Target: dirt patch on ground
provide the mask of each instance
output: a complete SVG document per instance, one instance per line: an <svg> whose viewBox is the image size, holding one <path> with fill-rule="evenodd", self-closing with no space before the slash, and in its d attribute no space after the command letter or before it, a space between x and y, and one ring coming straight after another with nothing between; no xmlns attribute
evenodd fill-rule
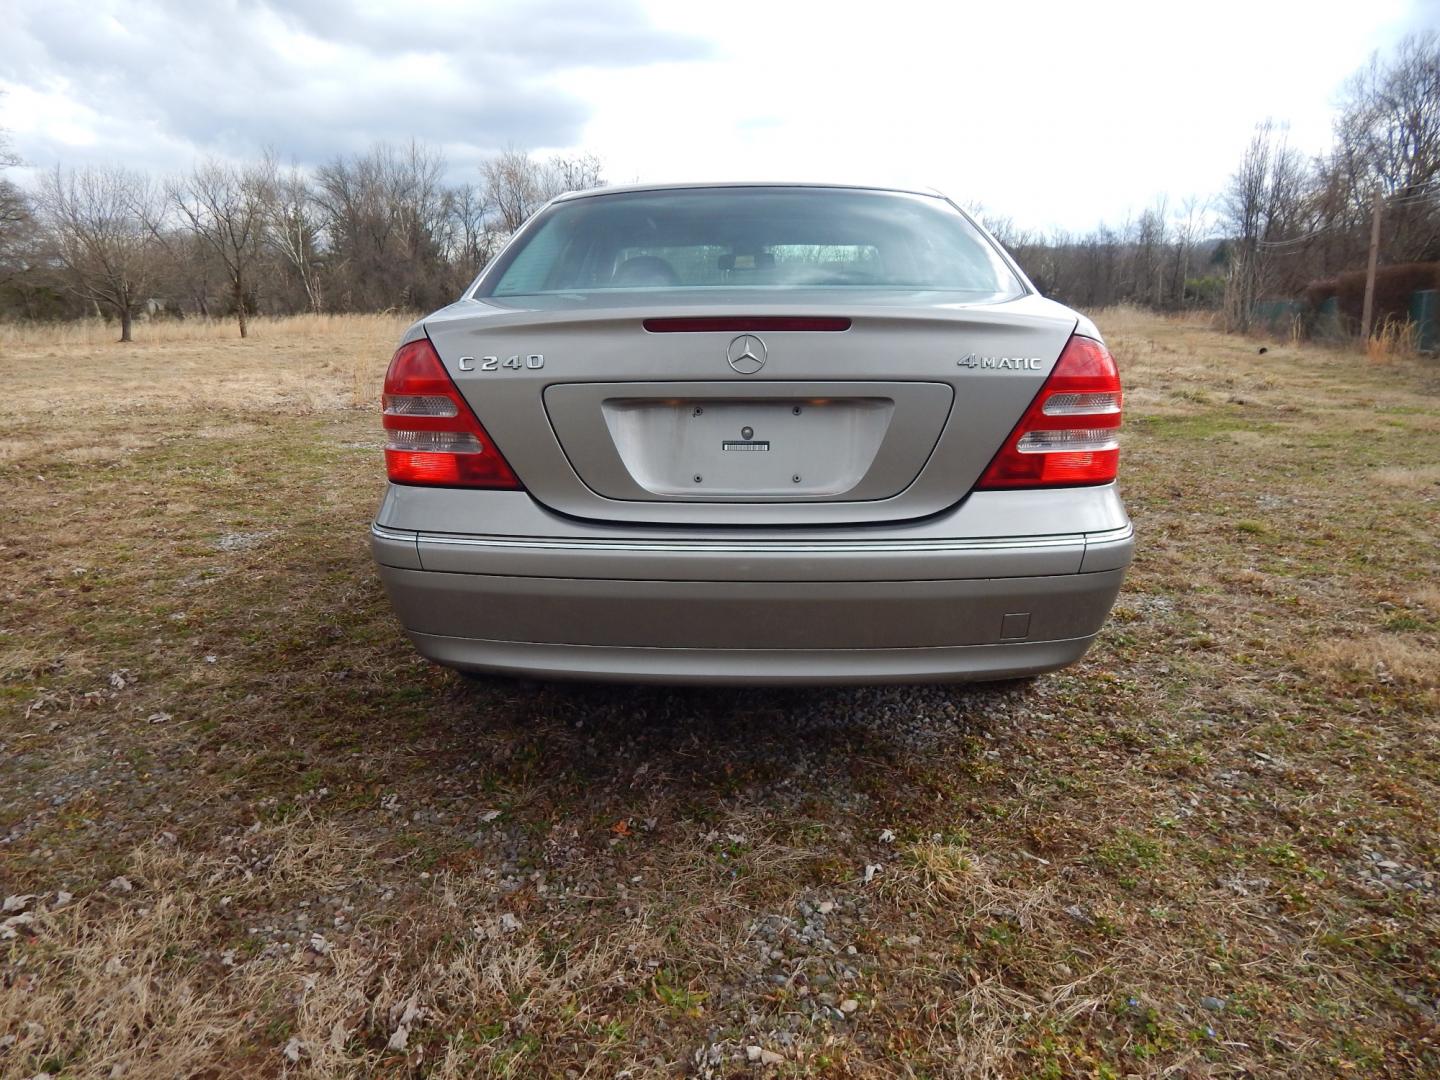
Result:
<svg viewBox="0 0 1440 1080"><path fill-rule="evenodd" d="M1440 691L1440 487L1428 481L1440 451L1437 369L1335 351L1269 347L1133 312L1099 313L1131 390L1122 471L1141 551L1110 625L1084 663L1024 686L759 691L592 687L463 680L417 660L392 623L365 549L365 528L381 491L373 397L401 320L309 321L290 338L277 323L246 344L201 333L133 346L18 339L5 347L0 515L0 1016L0 1073L12 1076L494 1075L1173 1076L1434 1076L1440 983Z"/></svg>

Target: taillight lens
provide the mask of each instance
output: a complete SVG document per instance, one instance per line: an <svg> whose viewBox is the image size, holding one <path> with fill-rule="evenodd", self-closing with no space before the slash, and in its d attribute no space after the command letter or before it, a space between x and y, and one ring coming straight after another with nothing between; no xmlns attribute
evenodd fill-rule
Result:
<svg viewBox="0 0 1440 1080"><path fill-rule="evenodd" d="M1073 334L1044 385L976 485L981 489L1004 489L1102 484L1115 480L1119 457L1118 436L1123 398L1116 362L1102 343L1091 338Z"/></svg>
<svg viewBox="0 0 1440 1080"><path fill-rule="evenodd" d="M383 423L387 436L385 455L390 481L403 484L500 489L519 489L522 485L454 385L428 338L403 345L393 356L386 375L383 396Z"/></svg>

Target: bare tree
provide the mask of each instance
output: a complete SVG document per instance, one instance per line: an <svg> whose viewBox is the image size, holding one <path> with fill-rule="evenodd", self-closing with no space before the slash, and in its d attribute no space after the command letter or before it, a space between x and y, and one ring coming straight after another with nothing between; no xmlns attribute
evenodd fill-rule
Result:
<svg viewBox="0 0 1440 1080"><path fill-rule="evenodd" d="M603 176L603 166L599 157L592 153L584 153L571 157L559 156L549 159L543 167L544 181L542 193L547 200L565 192L589 190L607 186Z"/></svg>
<svg viewBox="0 0 1440 1080"><path fill-rule="evenodd" d="M324 309L319 247L322 224L320 210L305 175L298 167L280 168L268 153L262 165L264 179L265 239L270 247L300 280L311 313L319 314Z"/></svg>
<svg viewBox="0 0 1440 1080"><path fill-rule="evenodd" d="M464 183L446 193L446 203L448 227L446 250L447 259L456 270L460 285L472 280L494 255L500 240L487 223L491 209L482 190L469 183Z"/></svg>
<svg viewBox="0 0 1440 1080"><path fill-rule="evenodd" d="M34 221L29 202L23 190L8 180L0 178L0 287L28 270L31 261L29 254L33 247Z"/></svg>
<svg viewBox="0 0 1440 1080"><path fill-rule="evenodd" d="M480 165L486 201L496 214L499 228L506 233L513 233L548 199L540 166L526 151L508 148Z"/></svg>
<svg viewBox="0 0 1440 1080"><path fill-rule="evenodd" d="M182 296L200 317L207 319L214 317L213 302L218 291L229 292L219 284L228 277L213 249L204 239L187 229L172 230L156 228L163 243L165 272L160 281L170 296Z"/></svg>
<svg viewBox="0 0 1440 1080"><path fill-rule="evenodd" d="M1161 308L1164 302L1163 263L1168 240L1168 201L1165 196L1159 196L1154 206L1143 211L1136 225L1134 284L1131 289L1135 294L1147 298L1152 307Z"/></svg>
<svg viewBox="0 0 1440 1080"><path fill-rule="evenodd" d="M252 283L252 270L260 255L266 216L267 175L263 168L233 166L212 160L199 165L188 176L172 182L168 189L169 201L179 213L182 223L219 258L227 274L241 338L247 337L247 289Z"/></svg>
<svg viewBox="0 0 1440 1080"><path fill-rule="evenodd" d="M486 202L494 210L498 228L506 234L513 233L542 205L561 193L603 187L602 164L598 157L589 153L570 157L555 157L548 160L535 159L529 152L513 147L508 147L480 165Z"/></svg>
<svg viewBox="0 0 1440 1080"><path fill-rule="evenodd" d="M400 149L382 142L363 155L336 159L316 171L315 196L322 210L335 280L332 296L342 308L363 310L396 306L411 308L431 306L447 297L448 277L442 264L446 210L443 184L444 161L438 152L414 141Z"/></svg>
<svg viewBox="0 0 1440 1080"><path fill-rule="evenodd" d="M121 321L121 342L131 342L134 317L148 298L149 285L157 271L159 241L153 224L160 218L161 199L152 182L142 174L119 168L67 170L58 167L41 178L36 202L53 245L53 255L64 269L71 288L84 299L114 314Z"/></svg>
<svg viewBox="0 0 1440 1080"><path fill-rule="evenodd" d="M1236 242L1225 299L1225 316L1228 329L1248 330L1254 305L1265 288L1270 264L1269 253L1273 246L1289 239L1301 212L1303 190L1306 177L1304 163L1269 120L1258 126L1222 200L1222 212Z"/></svg>
<svg viewBox="0 0 1440 1080"><path fill-rule="evenodd" d="M1353 175L1369 178L1387 194L1404 194L1440 176L1440 33L1434 31L1405 37L1389 61L1382 63L1378 54L1347 82L1337 129L1342 150L1352 161Z"/></svg>
<svg viewBox="0 0 1440 1080"><path fill-rule="evenodd" d="M27 254L33 238L33 217L28 199L20 188L9 180L0 175L0 285L4 285L28 268ZM14 151L8 131L0 128L0 173L21 163L20 155Z"/></svg>
<svg viewBox="0 0 1440 1080"><path fill-rule="evenodd" d="M1383 248L1397 262L1434 255L1440 225L1440 121L1440 33L1431 31L1405 37L1391 57L1383 61L1377 53L1346 85L1336 126L1336 164L1344 182L1353 220L1364 223L1373 193L1377 191L1389 199Z"/></svg>
<svg viewBox="0 0 1440 1080"><path fill-rule="evenodd" d="M1232 258L1225 302L1225 317L1228 330L1248 330L1257 288L1259 250L1258 246L1270 165L1270 128L1267 124L1255 133L1236 172L1232 176L1222 204L1227 221L1236 238L1237 250Z"/></svg>
<svg viewBox="0 0 1440 1080"><path fill-rule="evenodd" d="M1175 219L1171 294L1177 307L1184 307L1186 303L1186 289L1191 267L1192 254L1201 236L1201 231L1207 207L1197 196L1185 197Z"/></svg>

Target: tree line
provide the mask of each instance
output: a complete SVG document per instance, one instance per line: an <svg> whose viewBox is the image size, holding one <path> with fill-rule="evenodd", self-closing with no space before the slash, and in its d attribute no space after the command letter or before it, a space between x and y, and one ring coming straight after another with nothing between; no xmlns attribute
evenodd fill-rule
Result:
<svg viewBox="0 0 1440 1080"><path fill-rule="evenodd" d="M70 318L98 313L117 322L126 341L138 316L161 314L235 318L242 337L251 314L431 309L455 298L534 209L561 191L603 186L602 164L595 155L538 157L514 148L485 159L472 182L450 183L441 153L416 141L400 146L383 143L308 170L282 163L271 153L251 163L203 162L187 173L162 180L124 168L53 168L26 190L3 178L3 169L20 162L0 137L0 318ZM1381 204L1380 261L1389 265L1440 261L1440 33L1410 35L1387 57L1375 56L1341 88L1330 149L1309 158L1289 145L1285 127L1270 121L1259 124L1225 189L1210 198L1161 199L1117 228L1102 224L1087 233L1025 231L1008 219L979 214L1046 294L1087 309L1128 302L1163 310L1196 307L1221 309L1230 328L1247 329L1257 299L1299 296L1309 285L1365 265L1374 205Z"/></svg>
<svg viewBox="0 0 1440 1080"><path fill-rule="evenodd" d="M1307 287L1365 267L1377 207L1379 212L1378 245L1381 265L1397 266L1440 261L1440 35L1433 32L1407 37L1389 59L1374 58L1344 85L1331 149L1309 160L1289 146L1284 130L1268 123L1257 128L1222 200L1225 219L1234 246L1233 269L1225 300L1226 322L1234 328L1247 328L1257 299L1298 297Z"/></svg>
<svg viewBox="0 0 1440 1080"><path fill-rule="evenodd" d="M1212 234L1214 223L1208 202L1192 195L1175 205L1166 197L1115 227L1102 223L1086 234L1059 230L1046 234L1021 229L1008 217L992 217L979 206L975 212L1024 269L1043 294L1089 310L1127 302L1162 310L1216 306L1224 288L1228 246Z"/></svg>
<svg viewBox="0 0 1440 1080"><path fill-rule="evenodd" d="M402 147L380 142L364 153L338 157L312 171L282 164L272 153L251 164L204 160L185 174L159 180L144 172L118 167L54 168L40 175L30 191L0 180L0 317L46 319L100 315L119 323L121 341L130 341L139 317L233 317L243 338L251 315L432 309L454 299L528 216L559 192L603 186L602 165L594 155L539 157L511 148L483 161L476 182L445 183L445 162L439 151L414 141Z"/></svg>
<svg viewBox="0 0 1440 1080"><path fill-rule="evenodd" d="M988 223L1045 293L1091 309L1125 301L1164 310L1194 306L1219 307L1229 328L1247 330L1259 299L1298 298L1310 287L1366 266L1374 205L1380 201L1380 263L1392 266L1440 262L1440 35L1433 31L1406 36L1389 56L1376 55L1341 87L1330 148L1309 158L1290 145L1284 126L1268 120L1258 125L1226 187L1211 199L1188 198L1176 205L1164 199L1116 229L1103 225L1086 235L1027 233L1004 219Z"/></svg>

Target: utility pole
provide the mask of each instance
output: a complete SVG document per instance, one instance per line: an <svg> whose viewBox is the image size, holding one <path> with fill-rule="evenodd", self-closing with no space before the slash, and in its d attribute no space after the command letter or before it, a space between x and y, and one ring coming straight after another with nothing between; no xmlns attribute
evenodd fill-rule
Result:
<svg viewBox="0 0 1440 1080"><path fill-rule="evenodd" d="M1372 328L1378 256L1380 240L1380 227L1382 204L1382 195L1378 186L1374 192L1372 211L1372 227L1369 247L1368 264L1363 305L1361 333L1362 342L1369 342Z"/></svg>

